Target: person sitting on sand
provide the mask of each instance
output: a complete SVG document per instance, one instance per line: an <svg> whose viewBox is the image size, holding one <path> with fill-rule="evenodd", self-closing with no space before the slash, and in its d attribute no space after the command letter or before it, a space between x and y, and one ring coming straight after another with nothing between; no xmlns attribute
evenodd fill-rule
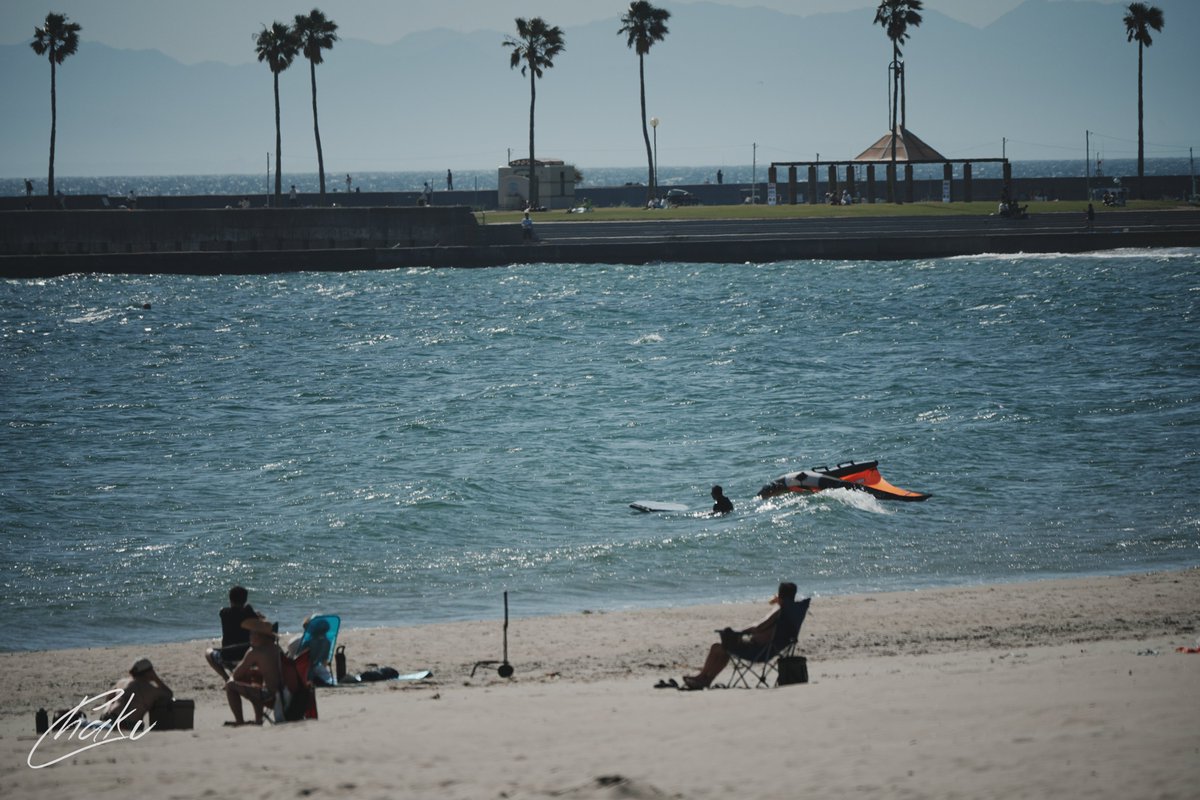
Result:
<svg viewBox="0 0 1200 800"><path fill-rule="evenodd" d="M220 616L222 631L221 647L208 650L205 654L206 662L227 682L230 676L227 670L232 670L242 658L250 645L250 633L242 625L243 621L262 617L248 604L248 590L240 586L234 586L229 591L229 606L221 609Z"/></svg>
<svg viewBox="0 0 1200 800"><path fill-rule="evenodd" d="M155 704L162 700L169 700L173 698L173 692L155 672L149 659L141 658L136 661L129 670L129 677L123 678L115 683L114 690L121 690L100 709L100 720L112 723L122 728L132 728L148 714Z"/></svg>
<svg viewBox="0 0 1200 800"><path fill-rule="evenodd" d="M235 719L226 725L241 725L246 724L243 714L242 697L249 701L255 712L255 724L262 725L265 709L274 707L276 697L281 685L281 654L273 624L263 619L249 619L242 624L250 633L250 648L234 670L231 678L225 685L227 699Z"/></svg>
<svg viewBox="0 0 1200 800"><path fill-rule="evenodd" d="M689 689L706 689L728 664L731 652L740 656L748 657L758 654L764 645L772 641L777 623L782 614L789 612L795 601L797 587L795 583L784 582L779 585L777 594L770 602L778 607L759 623L740 632L727 628L720 632L721 641L712 645L703 667L696 676L683 676L684 686Z"/></svg>
<svg viewBox="0 0 1200 800"><path fill-rule="evenodd" d="M727 514L733 511L733 505L730 499L724 495L722 487L718 485L714 485L711 490L711 495L714 501L712 512L714 515L723 514Z"/></svg>

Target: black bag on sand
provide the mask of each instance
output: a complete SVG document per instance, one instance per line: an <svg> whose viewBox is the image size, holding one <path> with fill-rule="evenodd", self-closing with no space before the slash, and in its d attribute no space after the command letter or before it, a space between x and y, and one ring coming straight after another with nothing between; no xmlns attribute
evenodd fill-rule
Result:
<svg viewBox="0 0 1200 800"><path fill-rule="evenodd" d="M808 682L807 658L802 656L786 656L778 659L778 669L777 686L781 686Z"/></svg>

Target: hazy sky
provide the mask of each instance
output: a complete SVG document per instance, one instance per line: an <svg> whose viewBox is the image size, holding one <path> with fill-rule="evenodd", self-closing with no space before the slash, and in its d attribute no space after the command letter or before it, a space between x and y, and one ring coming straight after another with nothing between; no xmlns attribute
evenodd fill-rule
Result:
<svg viewBox="0 0 1200 800"><path fill-rule="evenodd" d="M541 16L566 30L570 53L538 90L537 153L587 167L630 167L646 159L637 98L637 64L615 34L624 0L0 0L0 44L6 44L0 106L12 111L0 133L0 175L37 175L46 163L49 116L46 65L28 53L33 30L50 10L67 14L84 28L82 53L60 72L56 166L59 175L197 175L259 172L275 144L272 81L255 59L253 38L262 25L319 7L338 24L343 43L321 70L321 134L327 172L487 170L528 148L528 86L508 68L498 40L513 29L514 16ZM663 165L745 165L814 157L852 158L881 136L889 119L888 43L871 21L878 0L720 0L702 10L702 0L659 0L672 11L672 36L655 51L648 112L665 122L654 133ZM1119 0L925 0L928 23L904 51L912 59L906 98L911 129L949 158L1056 159L1100 155L1113 161L1137 156L1137 47L1126 43ZM1159 0L1170 22L1151 53L1145 117L1147 157L1187 157L1200 124L1200 107L1195 102L1199 57L1188 36L1200 13L1200 0ZM315 168L309 84L303 69L293 69L280 80L283 171L310 174ZM777 62L759 58L773 43L771 24L786 29L796 51ZM457 34L420 36L397 48L380 47L441 27ZM729 6L788 12L795 16L730 12ZM801 17L827 13L821 25ZM166 63L157 51L186 65Z"/></svg>
<svg viewBox="0 0 1200 800"><path fill-rule="evenodd" d="M254 60L251 38L261 25L276 20L287 21L311 8L307 0L5 0L0 5L0 41L8 44L31 40L33 29L50 10L65 14L83 26L83 38L126 49L157 49L187 64L213 60L236 64ZM515 16L540 16L563 28L619 15L628 5L627 0L320 0L314 4L338 23L340 36L382 43L391 43L410 33L441 27L462 31L490 29L508 32ZM986 25L1019 5L1022 0L925 0L924 7L976 26ZM765 7L802 15L859 8L872 9L878 5L877 0L720 0L724 5ZM685 5L698 0L672 0L671 6ZM1115 3L1121 0L1094 0Z"/></svg>

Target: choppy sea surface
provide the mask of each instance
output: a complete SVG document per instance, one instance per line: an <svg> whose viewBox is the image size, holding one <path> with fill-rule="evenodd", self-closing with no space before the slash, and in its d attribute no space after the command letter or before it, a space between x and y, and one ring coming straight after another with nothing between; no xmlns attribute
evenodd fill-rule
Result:
<svg viewBox="0 0 1200 800"><path fill-rule="evenodd" d="M190 195L249 195L272 192L273 178L265 175L201 175L56 177L56 189L68 195L125 195L132 190L142 197ZM1098 163L1081 159L1012 161L1012 174L1016 179L1079 177L1090 175L1098 182L1134 178L1137 174L1137 159L1107 159ZM344 177L351 177L351 187L366 192L420 191L427 181L436 192L446 188L445 170L428 172L363 171L350 176L327 174L327 192L345 191ZM768 162L753 164L682 166L660 166L659 183L664 186L693 185L716 183L718 170L726 184L766 183ZM584 164L576 166L583 177L580 192L592 187L616 186L647 181L647 165L594 168ZM498 182L497 169L453 170L453 185L458 191L495 190ZM1194 163L1187 158L1145 158L1144 174L1178 176L1195 175ZM284 173L284 187L295 184L300 192L316 192L320 188L318 172ZM0 195L24 195L23 177L0 178ZM942 179L942 164L915 165L914 175L917 180ZM1001 166L994 163L975 163L972 174L977 179L1001 177ZM45 191L45 178L32 176L36 195ZM961 164L955 164L955 175L961 175Z"/></svg>
<svg viewBox="0 0 1200 800"><path fill-rule="evenodd" d="M515 615L760 599L782 578L818 595L1179 568L1200 561L1200 250L1141 250L1081 255L983 256L925 261L623 266L532 264L481 270L408 270L223 277L87 276L0 283L0 605L8 650L190 639L219 635L216 614L232 584L249 586L253 605L292 628L311 610L339 613L354 627L500 617L503 590ZM785 471L848 460L880 459L883 475L899 486L935 494L927 503L889 503L846 491L757 501L757 488ZM639 514L626 505L639 498L686 503L695 513ZM721 483L737 508L725 518L704 515L711 484Z"/></svg>

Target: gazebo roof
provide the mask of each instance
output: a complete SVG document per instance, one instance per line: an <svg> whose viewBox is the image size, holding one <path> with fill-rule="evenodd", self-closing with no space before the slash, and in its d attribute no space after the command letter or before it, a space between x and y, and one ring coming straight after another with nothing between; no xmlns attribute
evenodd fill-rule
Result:
<svg viewBox="0 0 1200 800"><path fill-rule="evenodd" d="M896 161L911 163L940 163L946 160L943 156L906 128L898 128L896 139ZM855 162L890 162L893 132L885 135L870 147L855 158Z"/></svg>

